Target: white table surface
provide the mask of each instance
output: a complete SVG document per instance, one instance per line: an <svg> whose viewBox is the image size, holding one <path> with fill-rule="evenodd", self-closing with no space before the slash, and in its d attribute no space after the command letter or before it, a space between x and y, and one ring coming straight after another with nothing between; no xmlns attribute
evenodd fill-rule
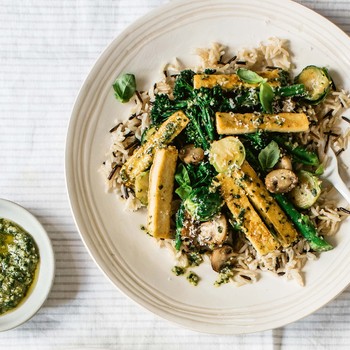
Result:
<svg viewBox="0 0 350 350"><path fill-rule="evenodd" d="M0 349L187 349L346 349L350 349L350 287L336 299L311 316L280 329L242 336L217 336L198 333L181 328L157 317L140 307L117 290L105 277L88 254L76 229L69 207L64 178L64 152L66 132L72 106L82 82L100 53L128 24L149 11L168 1L162 0L0 0L0 157L2 166L0 172L0 197L14 201L24 206L37 216L48 232L54 246L57 267L55 283L47 301L35 317L18 328L0 334ZM350 34L350 0L301 0L300 2L328 18L346 32Z"/></svg>

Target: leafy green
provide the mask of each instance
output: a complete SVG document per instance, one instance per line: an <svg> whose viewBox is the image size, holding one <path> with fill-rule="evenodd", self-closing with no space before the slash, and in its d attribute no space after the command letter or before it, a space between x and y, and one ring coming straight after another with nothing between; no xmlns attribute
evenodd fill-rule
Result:
<svg viewBox="0 0 350 350"><path fill-rule="evenodd" d="M281 88L282 87L285 86L290 85L290 75L288 71L280 69L281 68L276 67L275 68L279 69L279 78L277 79L280 83Z"/></svg>
<svg viewBox="0 0 350 350"><path fill-rule="evenodd" d="M176 100L185 100L189 99L193 97L193 78L195 74L195 72L194 71L187 69L189 70L184 70L180 72L180 73L177 77L175 83L173 93Z"/></svg>
<svg viewBox="0 0 350 350"><path fill-rule="evenodd" d="M186 199L191 192L192 192L191 181L187 170L185 166L181 163L180 163L177 168L176 174L175 175L175 179L179 185L179 186L175 191L179 196L182 200Z"/></svg>
<svg viewBox="0 0 350 350"><path fill-rule="evenodd" d="M219 110L224 97L222 90L219 86L216 86L212 88L205 88L203 87L199 89L194 89L195 97L194 102L199 108L202 116L201 120L205 130L208 136L209 140L213 141L215 138L215 129L214 125L215 111Z"/></svg>
<svg viewBox="0 0 350 350"><path fill-rule="evenodd" d="M263 130L259 130L258 132L253 133L244 135L244 139L248 140L251 145L254 149L259 151L266 147L269 142L269 139L267 133L262 131Z"/></svg>
<svg viewBox="0 0 350 350"><path fill-rule="evenodd" d="M189 141L195 143L196 146L199 146L206 150L210 147L207 138L211 140L214 139L215 130L213 121L215 113L211 108L211 103L217 99L211 98L214 91L205 91L201 89L197 90L193 89L193 76L196 74L191 70L183 70L178 76L175 82L173 93L174 95L174 103L178 109L183 109L190 120L190 122L186 128L185 133ZM177 105L181 101L181 106Z"/></svg>
<svg viewBox="0 0 350 350"><path fill-rule="evenodd" d="M120 102L124 103L129 101L134 94L136 90L136 80L134 75L129 73L127 73L122 75L117 78L113 85L113 88L115 92L115 96Z"/></svg>
<svg viewBox="0 0 350 350"><path fill-rule="evenodd" d="M197 187L205 185L210 186L214 177L218 174L217 173L212 165L207 161L202 161L198 166L194 165L188 165L187 167L189 174L191 178L191 184L192 182L194 188Z"/></svg>
<svg viewBox="0 0 350 350"><path fill-rule="evenodd" d="M206 150L209 148L209 142L208 142L204 133L203 127L201 125L201 115L199 111L199 108L195 106L192 106L192 108L188 108L185 112L188 117L190 120L190 122L185 129L186 143L194 143L196 147L200 147Z"/></svg>
<svg viewBox="0 0 350 350"><path fill-rule="evenodd" d="M273 90L269 84L265 82L264 82L260 84L259 98L264 111L268 113L272 113L272 103L275 95Z"/></svg>
<svg viewBox="0 0 350 350"><path fill-rule="evenodd" d="M271 86L267 83L267 79L262 77L253 71L244 68L240 68L237 70L237 74L241 80L250 84L260 84L259 95L259 99L264 111L268 113L272 113L272 102L275 95L273 90Z"/></svg>
<svg viewBox="0 0 350 350"><path fill-rule="evenodd" d="M277 143L275 141L271 141L259 154L258 156L259 162L261 166L264 171L268 169L270 169L274 167L278 161L280 156L280 150Z"/></svg>
<svg viewBox="0 0 350 350"><path fill-rule="evenodd" d="M239 89L236 96L232 99L230 99L234 101L234 108L233 112L237 112L236 111L241 113L245 112L246 113L253 112L259 109L260 105L260 103L258 93L256 89Z"/></svg>
<svg viewBox="0 0 350 350"><path fill-rule="evenodd" d="M219 192L211 192L207 186L202 186L194 189L184 202L184 206L188 213L196 220L203 221L207 221L209 220L220 211L222 204L222 200Z"/></svg>
<svg viewBox="0 0 350 350"><path fill-rule="evenodd" d="M252 84L257 84L261 83L266 82L266 79L265 79L253 71L244 68L240 68L237 70L237 74L241 80L247 83Z"/></svg>
<svg viewBox="0 0 350 350"><path fill-rule="evenodd" d="M156 94L155 98L151 112L151 118L152 124L157 125L162 123L170 116L177 111L187 107L187 101L171 100L168 95L164 94Z"/></svg>
<svg viewBox="0 0 350 350"><path fill-rule="evenodd" d="M207 161L203 161L198 165L187 164L185 165L182 163L179 164L175 175L175 179L179 186L175 191L179 196L182 200L186 199L193 189L202 186L211 186L212 180L217 174L211 164Z"/></svg>

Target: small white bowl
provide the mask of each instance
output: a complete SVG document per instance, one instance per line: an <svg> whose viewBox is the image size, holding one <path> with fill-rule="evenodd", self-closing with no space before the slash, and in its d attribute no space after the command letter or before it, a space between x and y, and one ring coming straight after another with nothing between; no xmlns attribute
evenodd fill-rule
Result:
<svg viewBox="0 0 350 350"><path fill-rule="evenodd" d="M21 303L14 309L0 316L0 331L5 331L18 326L30 319L41 307L47 298L51 289L54 279L55 263L53 249L49 238L44 228L36 218L24 208L8 200L0 199L0 217L8 219L18 224L33 237L39 250L40 257L39 270L33 286L30 288L29 293Z"/></svg>

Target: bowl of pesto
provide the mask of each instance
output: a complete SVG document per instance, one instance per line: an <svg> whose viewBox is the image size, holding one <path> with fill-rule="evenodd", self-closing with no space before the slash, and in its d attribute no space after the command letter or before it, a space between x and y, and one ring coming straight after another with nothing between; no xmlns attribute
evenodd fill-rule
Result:
<svg viewBox="0 0 350 350"><path fill-rule="evenodd" d="M49 238L45 230L38 220L24 208L8 200L0 199L0 331L5 331L16 327L30 319L41 307L47 298L51 289L53 283L55 266L53 249Z"/></svg>

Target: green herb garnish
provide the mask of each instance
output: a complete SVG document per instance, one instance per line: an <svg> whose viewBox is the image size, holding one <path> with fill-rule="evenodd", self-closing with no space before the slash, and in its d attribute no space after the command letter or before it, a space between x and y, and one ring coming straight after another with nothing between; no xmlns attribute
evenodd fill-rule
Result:
<svg viewBox="0 0 350 350"><path fill-rule="evenodd" d="M240 68L237 70L237 74L240 79L245 82L251 84L259 84L267 81L266 80L266 79L262 77L253 71L244 68Z"/></svg>
<svg viewBox="0 0 350 350"><path fill-rule="evenodd" d="M272 113L272 102L274 98L274 94L275 95L273 90L269 84L265 82L264 82L260 84L259 99L265 113Z"/></svg>
<svg viewBox="0 0 350 350"><path fill-rule="evenodd" d="M175 179L179 186L175 191L182 200L186 199L188 196L192 191L191 183L190 178L188 172L186 168L183 164L180 163L177 168L176 174L175 175Z"/></svg>
<svg viewBox="0 0 350 350"><path fill-rule="evenodd" d="M129 101L134 94L136 90L136 80L134 75L129 73L127 73L118 77L113 85L113 88L115 92L115 96L120 102L124 103Z"/></svg>
<svg viewBox="0 0 350 350"><path fill-rule="evenodd" d="M274 98L275 94L271 86L267 83L267 79L262 77L253 71L244 68L240 68L237 70L237 74L241 80L247 83L252 84L260 84L259 97L260 102L263 108L264 112L268 113L272 113L272 102Z"/></svg>
<svg viewBox="0 0 350 350"><path fill-rule="evenodd" d="M280 156L280 150L277 143L275 141L271 141L264 149L262 149L258 156L259 162L263 170L265 171L274 167L278 161Z"/></svg>

